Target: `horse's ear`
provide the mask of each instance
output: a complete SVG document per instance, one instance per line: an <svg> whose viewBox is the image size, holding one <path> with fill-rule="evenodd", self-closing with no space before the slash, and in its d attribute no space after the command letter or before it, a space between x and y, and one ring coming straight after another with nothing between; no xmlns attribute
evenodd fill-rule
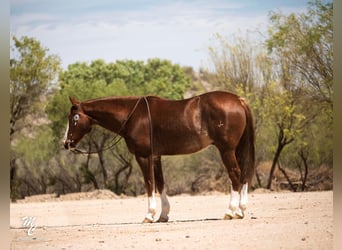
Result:
<svg viewBox="0 0 342 250"><path fill-rule="evenodd" d="M69 99L73 106L74 105L78 105L80 102L73 97L69 96Z"/></svg>

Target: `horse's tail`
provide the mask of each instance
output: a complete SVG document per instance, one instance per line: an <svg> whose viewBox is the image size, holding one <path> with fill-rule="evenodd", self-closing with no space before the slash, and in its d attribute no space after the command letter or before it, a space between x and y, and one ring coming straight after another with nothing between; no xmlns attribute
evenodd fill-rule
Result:
<svg viewBox="0 0 342 250"><path fill-rule="evenodd" d="M250 186L253 176L254 178L255 170L255 132L254 127L253 116L250 108L245 99L241 98L240 99L241 104L245 110L246 120L246 126L242 136L236 149L236 157L241 170L241 175L240 182L244 184L245 183L249 183Z"/></svg>

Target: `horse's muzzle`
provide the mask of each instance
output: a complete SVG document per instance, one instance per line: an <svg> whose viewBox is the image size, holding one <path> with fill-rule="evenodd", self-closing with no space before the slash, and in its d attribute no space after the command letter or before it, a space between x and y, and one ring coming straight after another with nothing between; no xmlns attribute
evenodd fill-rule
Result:
<svg viewBox="0 0 342 250"><path fill-rule="evenodd" d="M68 140L64 142L64 148L68 150L72 150L76 147L75 143L71 140Z"/></svg>

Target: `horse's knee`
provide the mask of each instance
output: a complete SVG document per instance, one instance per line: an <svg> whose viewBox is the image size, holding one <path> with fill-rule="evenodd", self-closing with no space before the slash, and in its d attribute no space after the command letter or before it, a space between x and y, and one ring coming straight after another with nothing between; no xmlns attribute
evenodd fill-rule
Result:
<svg viewBox="0 0 342 250"><path fill-rule="evenodd" d="M241 185L240 180L241 172L239 167L233 167L228 170L228 174L230 179L232 183L232 187L234 191L240 191Z"/></svg>

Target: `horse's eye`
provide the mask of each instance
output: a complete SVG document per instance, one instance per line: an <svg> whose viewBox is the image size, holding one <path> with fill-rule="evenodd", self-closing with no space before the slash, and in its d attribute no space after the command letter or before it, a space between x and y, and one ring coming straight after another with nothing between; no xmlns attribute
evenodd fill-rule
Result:
<svg viewBox="0 0 342 250"><path fill-rule="evenodd" d="M75 114L73 119L75 120L73 121L78 121L79 119L79 114Z"/></svg>

